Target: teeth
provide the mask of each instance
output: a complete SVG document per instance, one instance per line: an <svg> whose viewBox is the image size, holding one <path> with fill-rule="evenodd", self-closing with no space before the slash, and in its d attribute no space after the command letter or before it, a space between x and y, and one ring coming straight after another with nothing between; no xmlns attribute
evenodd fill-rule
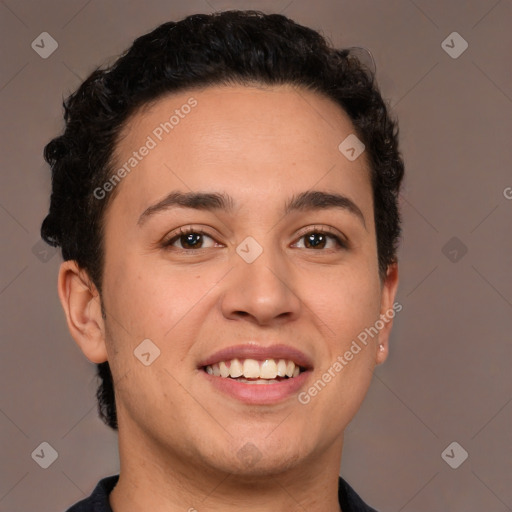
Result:
<svg viewBox="0 0 512 512"><path fill-rule="evenodd" d="M260 366L259 362L253 359L246 359L243 364L243 375L247 378L259 378L260 376Z"/></svg>
<svg viewBox="0 0 512 512"><path fill-rule="evenodd" d="M225 362L224 363L223 361L219 363L220 375L222 377L228 377L230 373L230 371L227 366Z"/></svg>
<svg viewBox="0 0 512 512"><path fill-rule="evenodd" d="M287 364L285 360L281 359L278 361L277 368L277 375L281 377L285 377L286 376L286 372Z"/></svg>
<svg viewBox="0 0 512 512"><path fill-rule="evenodd" d="M258 361L254 359L246 359L242 361L238 359L234 359L229 361L221 361L212 365L208 365L205 369L208 374L218 377L226 378L230 377L238 380L242 382L263 384L267 383L278 382L275 377L286 377L292 378L300 375L300 368L293 361L281 359L277 361L273 359L267 359L263 361ZM245 379L260 379L255 381L249 381Z"/></svg>
<svg viewBox="0 0 512 512"><path fill-rule="evenodd" d="M230 370L230 377L235 378L239 377L243 375L243 367L239 360L234 358L231 362L229 370Z"/></svg>
<svg viewBox="0 0 512 512"><path fill-rule="evenodd" d="M274 379L277 375L277 366L274 360L272 359L267 359L261 364L261 368L259 372L259 376L264 379Z"/></svg>

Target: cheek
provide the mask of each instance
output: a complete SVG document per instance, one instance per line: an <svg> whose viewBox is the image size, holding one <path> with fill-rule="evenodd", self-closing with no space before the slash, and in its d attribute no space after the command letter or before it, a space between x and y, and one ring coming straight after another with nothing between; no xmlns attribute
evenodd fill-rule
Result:
<svg viewBox="0 0 512 512"><path fill-rule="evenodd" d="M373 324L379 318L380 304L380 286L378 280L373 278L373 272L355 272L347 269L346 273L341 271L337 276L332 274L315 278L315 285L305 299L314 307L315 313L327 326L331 336L342 343L358 335L360 331Z"/></svg>
<svg viewBox="0 0 512 512"><path fill-rule="evenodd" d="M147 258L126 257L119 265L106 268L104 287L108 308L106 325L111 367L116 384L116 391L125 403L133 405L133 409L150 413L156 405L153 400L160 392L141 393L141 389L146 388L155 390L171 389L175 382L165 368L178 366L185 357L194 338L193 330L202 324L197 320L199 308L195 307L207 291L203 289L206 285L196 278L197 273L187 273L175 269L171 274L168 266L155 263L148 265ZM140 345L147 338L159 349L158 357L147 367L136 356L149 351L151 359L155 350L153 344ZM173 394L173 400L180 399ZM145 347L143 352L139 347Z"/></svg>
<svg viewBox="0 0 512 512"><path fill-rule="evenodd" d="M105 274L108 278L105 282L105 291L108 291L108 301L113 318L119 321L132 338L149 338L164 341L185 326L198 323L194 321L200 309L201 302L222 276L212 276L199 270L171 265L163 259L149 262L147 256L142 255L138 257L127 257L116 266L112 265Z"/></svg>
<svg viewBox="0 0 512 512"><path fill-rule="evenodd" d="M331 284L327 292L323 292L323 300L317 300L315 313L319 319L319 325L324 324L325 341L323 363L318 369L316 378L307 392L315 407L328 409L340 425L346 425L351 419L359 408L369 387L375 363L375 339L368 335L368 330L379 318L380 307L379 288L369 279L357 279L347 280L338 285Z"/></svg>

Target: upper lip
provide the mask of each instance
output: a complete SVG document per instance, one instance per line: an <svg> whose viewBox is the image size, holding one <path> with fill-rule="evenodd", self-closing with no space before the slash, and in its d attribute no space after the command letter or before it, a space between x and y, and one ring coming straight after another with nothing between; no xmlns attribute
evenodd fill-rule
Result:
<svg viewBox="0 0 512 512"><path fill-rule="evenodd" d="M236 359L254 359L258 360L273 359L283 359L290 360L307 370L313 367L311 360L306 354L295 348L282 344L277 344L266 346L259 345L253 342L229 347L220 350L210 355L200 362L198 366L202 367L225 361Z"/></svg>

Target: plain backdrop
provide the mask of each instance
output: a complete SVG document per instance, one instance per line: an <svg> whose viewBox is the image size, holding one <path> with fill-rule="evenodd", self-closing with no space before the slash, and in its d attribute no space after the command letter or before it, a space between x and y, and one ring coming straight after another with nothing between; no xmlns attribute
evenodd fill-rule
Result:
<svg viewBox="0 0 512 512"><path fill-rule="evenodd" d="M55 288L61 254L41 243L39 229L49 205L50 172L42 157L43 146L63 128L62 102L96 66L110 62L138 36L166 21L177 20L189 14L234 8L279 12L320 31L338 46L366 47L374 57L381 91L400 121L401 145L406 165L406 178L400 200L404 232L400 252L400 285L397 299L404 309L396 316L388 361L377 369L365 402L346 432L341 474L369 504L383 512L501 512L512 509L512 256L512 83L510 53L512 46L512 1L432 1L420 0L364 1L306 0L260 1L123 1L77 0L57 1L1 0L0 5L0 92L1 120L0 223L1 234L0 309L1 320L0 396L0 510L7 512L57 512L89 494L100 478L119 472L116 434L97 417L95 366L86 360L69 334ZM31 45L46 31L59 47L45 59ZM58 457L48 469L42 469L34 455L47 442ZM447 462L462 461L465 450L469 457L454 470Z"/></svg>

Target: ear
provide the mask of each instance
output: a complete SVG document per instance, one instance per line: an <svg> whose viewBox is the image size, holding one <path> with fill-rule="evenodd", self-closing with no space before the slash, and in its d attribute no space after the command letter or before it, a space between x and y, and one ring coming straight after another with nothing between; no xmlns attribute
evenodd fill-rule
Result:
<svg viewBox="0 0 512 512"><path fill-rule="evenodd" d="M394 302L399 280L398 275L398 263L393 263L388 266L387 273L381 287L381 303L380 318L384 323L384 327L379 330L379 334L377 339L376 354L376 365L382 364L387 358L389 351L389 338L393 323L393 319L398 312L402 310L402 305L397 303L395 306Z"/></svg>
<svg viewBox="0 0 512 512"><path fill-rule="evenodd" d="M86 272L81 269L75 261L69 260L61 264L58 277L58 294L66 316L68 327L72 336L86 357L93 363L101 363L107 361L107 354L104 334L105 330L101 310L101 298L96 288L89 278Z"/></svg>

